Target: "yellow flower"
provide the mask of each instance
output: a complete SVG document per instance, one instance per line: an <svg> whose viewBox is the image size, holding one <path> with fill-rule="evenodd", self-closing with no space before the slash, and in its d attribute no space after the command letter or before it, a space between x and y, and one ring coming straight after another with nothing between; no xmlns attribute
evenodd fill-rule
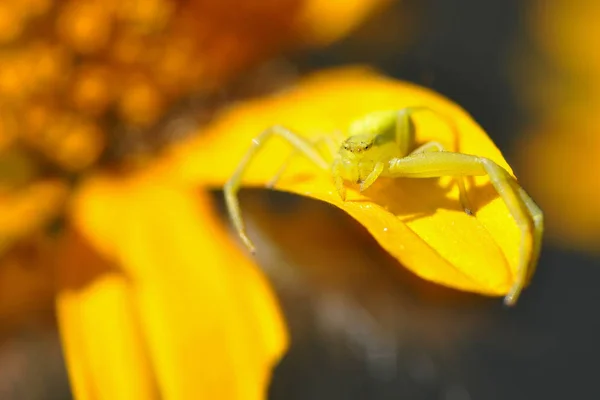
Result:
<svg viewBox="0 0 600 400"><path fill-rule="evenodd" d="M213 95L247 70L291 47L304 48L328 43L347 33L370 13L389 0L357 0L347 4L333 3L323 9L313 0L285 0L258 2L251 0L194 0L183 2L164 0L74 0L59 2L48 0L6 0L0 6L0 134L10 123L11 135L21 139L20 145L43 155L62 169L80 171L99 162L102 151L111 151L114 127L147 132L186 96ZM6 140L0 137L0 145Z"/></svg>
<svg viewBox="0 0 600 400"><path fill-rule="evenodd" d="M308 0L255 1L245 0L171 2L167 0L84 1L14 0L0 4L0 43L9 45L0 48L0 179L0 249L2 253L2 313L26 312L55 295L60 330L73 390L77 399L185 399L189 398L264 399L272 369L287 347L287 332L270 288L254 264L232 245L205 192L180 183L184 180L163 174L164 166L150 161L137 171L126 171L136 153L126 149L127 140L149 147L158 126L176 106L193 96L210 97L246 70L290 47L319 45L344 35L383 0L361 0L336 20L335 9L317 13ZM40 256L30 261L18 247L29 244L39 250ZM67 223L56 238L45 229L62 218ZM35 263L43 273L23 273L19 268ZM57 282L53 289L50 277L55 272ZM317 31L324 26L329 27L323 35Z"/></svg>
<svg viewBox="0 0 600 400"><path fill-rule="evenodd" d="M595 112L600 106L600 54L597 44L598 26L595 21L600 17L600 3L590 0L579 1L574 3L562 0L532 2L528 16L530 34L535 51L522 54L518 79L518 89L530 114L530 124L523 130L526 134L516 149L525 184L547 214L548 236L557 244L576 249L598 252L597 242L600 237L600 181L596 175L600 165L600 121Z"/></svg>
<svg viewBox="0 0 600 400"><path fill-rule="evenodd" d="M469 199L477 212L477 218L470 217L463 211L450 178L419 180L382 180L365 196L352 189L348 194L348 202L341 201L333 186L330 176L319 171L307 160L297 157L275 188L328 202L342 209L366 227L380 245L404 266L423 278L458 289L490 295L505 295L513 282L519 256L520 236L516 224L486 177L476 177L469 186ZM363 69L349 68L316 74L285 93L248 102L224 112L193 144L187 144L175 152L179 164L167 169L170 176L181 176L187 183L221 187L231 175L254 137L266 128L275 124L282 125L311 139L343 129L354 119L373 111L395 109L417 105L426 105L451 118L459 134L457 151L488 157L510 171L509 167L498 150L479 126L460 108L437 94L416 86L388 79ZM261 153L245 175L244 181L247 186L265 186L275 174L286 158L290 150L284 142L273 140ZM455 139L452 126L429 113L417 116L417 141L422 142L436 140L452 150Z"/></svg>
<svg viewBox="0 0 600 400"><path fill-rule="evenodd" d="M385 0L322 1L318 0L286 0L262 2L243 0L173 2L166 0L28 0L26 4L13 0L0 5L0 42L9 46L0 47L0 156L3 185L0 192L0 249L2 253L2 313L26 312L53 297L75 398L172 399L265 399L272 369L287 349L288 337L279 307L265 278L229 235L227 226L218 218L207 191L222 187L253 137L276 122L313 137L345 128L348 122L371 111L421 104L437 109L456 123L461 136L456 144L450 126L427 114L417 116L418 140L438 140L453 150L485 156L511 171L501 155L477 124L460 108L434 93L360 69L336 70L315 75L281 93L231 107L173 151L132 171L128 161L137 160L134 148L153 145L154 135L186 99L209 98L249 68L290 47L324 45L351 31L368 13L384 4ZM485 178L475 178L467 185L477 218L464 214L450 179L379 181L366 196L350 189L347 203L339 200L329 176L317 173L298 157L276 188L323 201L342 209L366 227L381 246L400 264L423 278L458 289L490 295L505 295L513 282L519 249L519 235L513 220ZM275 141L245 178L248 185L262 187L273 176L287 151ZM32 264L54 267L23 274L26 244L39 251ZM45 230L60 218L65 223L57 238ZM50 291L51 273L55 274L56 286ZM348 242L338 242L336 250L343 251ZM29 304L19 301L24 296L32 298Z"/></svg>
<svg viewBox="0 0 600 400"><path fill-rule="evenodd" d="M311 76L285 92L249 101L224 111L196 137L178 145L156 162L133 174L97 173L87 178L71 200L68 234L62 240L62 251L56 260L59 289L57 300L59 322L73 386L78 398L264 398L271 371L288 344L280 312L265 280L227 234L227 227L218 219L205 191L221 187L256 134L277 121L311 137L343 127L351 120L370 111L417 104L430 106L450 117L460 132L457 150L487 156L511 171L497 149L473 120L456 105L425 89L389 79L362 68L331 70ZM470 201L477 210L477 218L466 216L448 179L412 180L385 183L367 197L350 190L348 202L341 202L333 190L330 176L316 173L302 158L297 158L276 188L322 200L341 208L365 226L378 242L400 263L422 277L444 285L489 295L505 295L511 285L519 249L519 235L513 220L485 178L476 178L469 186ZM247 184L263 186L272 176L287 153L280 143L273 142L247 175ZM425 114L417 118L419 140L437 139L451 147L455 139L449 126Z"/></svg>
<svg viewBox="0 0 600 400"><path fill-rule="evenodd" d="M65 254L57 259L60 290L57 301L62 336L76 398L121 398L126 399L183 398L264 399L271 369L287 346L287 336L275 302L264 279L254 266L226 239L225 228L216 221L206 196L176 185L147 170L129 178L101 176L88 180L75 197L71 217L73 232L65 241Z"/></svg>

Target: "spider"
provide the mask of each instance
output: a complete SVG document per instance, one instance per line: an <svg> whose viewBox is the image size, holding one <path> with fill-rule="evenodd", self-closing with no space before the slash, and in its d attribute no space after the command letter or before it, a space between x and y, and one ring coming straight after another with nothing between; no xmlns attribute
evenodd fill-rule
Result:
<svg viewBox="0 0 600 400"><path fill-rule="evenodd" d="M543 213L533 200L507 171L493 161L484 157L448 151L439 142L429 142L417 147L415 140L415 127L412 117L414 113L421 111L437 112L425 106L414 106L392 111L379 111L368 114L350 124L347 137L337 148L334 140L329 135L318 141L310 141L282 126L271 127L252 140L252 145L224 187L224 194L227 208L234 226L245 245L254 254L254 246L246 234L237 196L243 174L259 150L273 137L278 137L289 143L294 150L290 157L298 154L307 158L324 171L330 170L334 185L340 197L345 200L345 181L359 184L360 192L364 191L380 177L427 178L451 176L456 179L459 189L461 203L468 214L473 215L467 201L464 177L488 175L490 182L503 200L521 232L521 247L515 280L504 300L505 304L511 306L515 304L521 292L529 280L536 266L540 251L543 229ZM328 164L317 145L324 140L331 151L333 160ZM532 240L532 251L528 258L526 243L531 234ZM287 166L286 161L270 184L274 184Z"/></svg>

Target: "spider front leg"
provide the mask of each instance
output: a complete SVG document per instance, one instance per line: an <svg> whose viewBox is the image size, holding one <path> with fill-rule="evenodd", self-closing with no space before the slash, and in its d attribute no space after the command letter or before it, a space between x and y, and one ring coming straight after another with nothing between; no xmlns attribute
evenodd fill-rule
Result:
<svg viewBox="0 0 600 400"><path fill-rule="evenodd" d="M334 185L338 194L342 201L346 201L346 189L344 185L344 180L342 172L342 161L339 156L333 159L331 172L332 174L332 178L334 182Z"/></svg>
<svg viewBox="0 0 600 400"><path fill-rule="evenodd" d="M328 135L323 135L325 136L320 136L309 141L308 142L312 147L318 151L320 145L325 143L330 158L334 158L337 148L335 141L332 137ZM273 188L279 180L283 174L289 166L294 157L302 154L297 147L287 158L273 177L267 184L267 188Z"/></svg>
<svg viewBox="0 0 600 400"><path fill-rule="evenodd" d="M279 137L287 142L293 149L309 159L318 167L324 170L328 170L329 166L317 149L309 141L295 133L281 126L275 126L266 130L252 140L252 144L231 177L224 186L224 194L226 206L233 224L238 234L244 243L253 254L255 251L255 247L247 235L241 214L238 197L237 196L241 183L242 178L249 165L254 159L261 148L273 137Z"/></svg>
<svg viewBox="0 0 600 400"><path fill-rule="evenodd" d="M539 208L509 173L497 164L487 158L451 152L427 152L410 155L406 157L393 159L389 162L387 175L393 177L426 178L448 176L477 176L488 175L493 186L503 200L521 232L520 256L515 280L504 300L506 305L514 305L523 289L529 280L537 262L541 246L543 227L543 213Z"/></svg>

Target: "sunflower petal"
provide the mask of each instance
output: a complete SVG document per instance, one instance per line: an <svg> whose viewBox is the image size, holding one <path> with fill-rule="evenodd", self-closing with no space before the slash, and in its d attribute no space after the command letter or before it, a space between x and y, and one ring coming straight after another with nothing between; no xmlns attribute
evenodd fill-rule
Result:
<svg viewBox="0 0 600 400"><path fill-rule="evenodd" d="M57 279L59 287L56 303L60 330L73 391L77 399L159 399L154 378L146 355L139 324L133 288L130 281L124 273L112 267L110 263L98 254L82 236L70 231L62 245L62 252L57 265Z"/></svg>
<svg viewBox="0 0 600 400"><path fill-rule="evenodd" d="M329 174L322 172L302 157L296 156L276 188L325 201L343 209L367 228L383 248L395 257L406 267L425 279L459 289L492 295L505 295L511 285L517 264L520 238L516 224L486 177L476 177L467 185L469 199L477 214L477 219L465 214L458 199L458 192L449 178L420 180L414 179L379 180L364 196L356 190L348 190L348 201L342 202L337 195ZM488 157L512 173L502 155L485 133L464 110L436 93L414 85L389 79L363 68L346 68L321 72L304 80L290 91L242 104L221 115L197 140L176 150L173 156L181 161L170 174L179 174L190 183L218 187L223 185L232 174L255 136L269 126L282 125L311 139L345 129L351 121L373 111L395 109L411 106L429 106L439 114L425 113L416 115L417 141L436 140L457 151ZM289 146L274 139L256 159L243 178L246 186L266 186L289 154Z"/></svg>
<svg viewBox="0 0 600 400"><path fill-rule="evenodd" d="M263 277L242 253L233 248L222 226L210 216L213 211L207 199L192 192L139 176L128 181L103 177L92 180L81 191L74 206L74 222L95 247L122 265L131 280L131 296L135 297L136 313L140 322L141 339L145 344L161 396L166 399L197 398L242 399L261 399L265 395L271 369L287 346L287 336L277 306ZM93 336L95 332L90 328L85 334Z"/></svg>

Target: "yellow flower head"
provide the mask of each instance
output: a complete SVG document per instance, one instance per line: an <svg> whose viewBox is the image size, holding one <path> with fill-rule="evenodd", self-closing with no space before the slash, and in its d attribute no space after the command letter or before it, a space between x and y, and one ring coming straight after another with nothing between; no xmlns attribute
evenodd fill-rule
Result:
<svg viewBox="0 0 600 400"><path fill-rule="evenodd" d="M274 188L329 202L345 211L367 228L380 245L404 266L423 278L458 289L492 295L507 294L518 275L520 245L536 256L528 237L522 244L518 228L502 200L495 192L486 176L474 177L467 186L469 200L478 218L467 215L463 210L451 178L417 180L397 179L376 181L367 194L360 193L356 187L348 189L347 202L340 199L329 173L323 173L304 157L295 157ZM417 143L438 142L458 152L486 157L510 172L510 168L484 132L463 110L437 94L416 86L391 80L362 69L343 69L316 74L289 91L235 107L223 114L194 145L184 147L178 156L183 162L169 173L180 174L188 181L218 188L227 181L257 134L274 125L283 126L309 140L345 129L358 117L380 110L391 110L418 105L429 107L448 117L457 129L432 113L415 114ZM250 186L266 186L288 158L290 145L281 140L272 140L244 173L244 184Z"/></svg>

